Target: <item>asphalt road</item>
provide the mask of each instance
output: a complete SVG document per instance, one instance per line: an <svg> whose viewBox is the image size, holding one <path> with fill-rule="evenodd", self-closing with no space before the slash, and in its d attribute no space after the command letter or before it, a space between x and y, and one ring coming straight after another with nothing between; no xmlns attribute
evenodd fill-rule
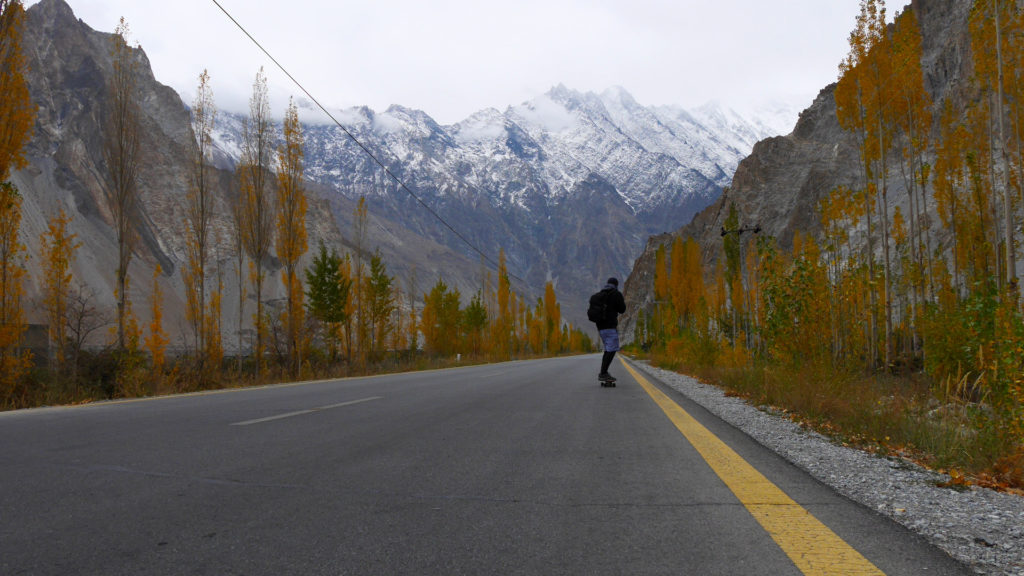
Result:
<svg viewBox="0 0 1024 576"><path fill-rule="evenodd" d="M713 469L648 391L616 360L617 388L601 388L595 379L600 357L586 356L82 406L0 413L0 575L157 575L588 574L798 575L803 573L737 490ZM819 522L884 574L969 574L966 570L898 525L843 498L666 387L651 383L798 505L802 515ZM818 573L852 573L835 567Z"/></svg>

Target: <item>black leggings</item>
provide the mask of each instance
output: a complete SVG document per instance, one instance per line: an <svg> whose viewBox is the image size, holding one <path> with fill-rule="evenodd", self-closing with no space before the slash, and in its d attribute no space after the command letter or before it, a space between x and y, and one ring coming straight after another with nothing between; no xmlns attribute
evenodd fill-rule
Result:
<svg viewBox="0 0 1024 576"><path fill-rule="evenodd" d="M603 355L601 367L601 374L606 374L615 356L616 352L614 351L606 351Z"/></svg>

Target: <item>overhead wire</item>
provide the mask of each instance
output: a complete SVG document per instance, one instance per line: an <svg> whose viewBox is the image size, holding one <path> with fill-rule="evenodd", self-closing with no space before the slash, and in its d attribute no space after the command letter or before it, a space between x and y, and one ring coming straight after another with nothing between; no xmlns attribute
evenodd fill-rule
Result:
<svg viewBox="0 0 1024 576"><path fill-rule="evenodd" d="M407 192L412 198L458 238L497 270L500 265L457 230L432 208L418 195L405 184L403 180L389 170L387 166L324 106L235 18L222 6L218 0L211 0L239 30L253 42L297 87L375 163L401 188ZM525 280L505 270L508 276L528 285Z"/></svg>

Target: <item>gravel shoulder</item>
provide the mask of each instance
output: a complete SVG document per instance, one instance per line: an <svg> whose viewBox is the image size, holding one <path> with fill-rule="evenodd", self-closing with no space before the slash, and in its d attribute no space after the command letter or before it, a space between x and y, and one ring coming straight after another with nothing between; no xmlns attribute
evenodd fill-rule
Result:
<svg viewBox="0 0 1024 576"><path fill-rule="evenodd" d="M930 542L974 570L979 575L1024 576L1024 497L974 486L962 491L936 486L951 478L898 458L882 457L835 444L820 434L805 430L789 419L760 410L740 398L726 396L721 389L702 383L691 377L653 367L643 361L633 361L642 369L660 381L680 392L845 496L888 517L923 536Z"/></svg>

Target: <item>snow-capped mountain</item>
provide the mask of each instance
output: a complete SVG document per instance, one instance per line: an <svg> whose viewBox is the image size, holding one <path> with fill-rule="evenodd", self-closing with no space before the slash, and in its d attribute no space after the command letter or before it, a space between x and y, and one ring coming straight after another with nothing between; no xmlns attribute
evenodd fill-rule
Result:
<svg viewBox="0 0 1024 576"><path fill-rule="evenodd" d="M740 162L760 139L787 132L800 111L796 105L776 105L768 112L747 115L713 103L692 111L677 107L644 107L624 89L616 86L599 94L578 92L561 85L540 96L502 111L485 109L451 126L442 126L424 112L395 106L381 113L361 107L331 113L422 201L485 253L495 256L504 249L511 272L537 287L553 279L562 299L581 299L601 277L627 274L649 235L680 227L717 198ZM366 195L373 210L460 253L475 256L469 246L448 230L394 181L335 124L318 121L305 124L306 176L350 200ZM217 140L225 157L236 157L242 117L222 114Z"/></svg>
<svg viewBox="0 0 1024 576"><path fill-rule="evenodd" d="M772 126L775 116L744 115L718 105L695 110L640 105L622 88L584 94L559 85L547 93L504 110L482 110L454 125L440 125L424 112L396 106L380 113L363 107L331 112L347 129L417 196L401 188L344 132L307 103L298 102L305 125L305 175L310 179L309 242L313 249L320 241L342 252L354 251L352 227L353 200L366 196L370 217L366 249L379 249L389 271L411 293L425 293L440 275L468 299L481 285L480 249L492 263L503 249L515 290L530 300L542 294L544 283L553 280L564 318L585 326L585 298L610 275L625 278L651 234L680 227L715 199L755 140L787 130ZM64 0L42 0L29 8L25 41L31 95L39 107L35 134L25 153L29 164L11 176L25 200L22 233L28 244L30 275L38 279L38 239L51 215L63 208L72 218L70 229L82 242L73 274L95 295L99 310L112 307L115 244L105 200L106 172L102 151L107 78L112 71L108 34L96 32L78 19ZM190 125L188 112L180 96L153 76L143 51L139 50L139 90L144 101L142 139L146 154L140 172L139 238L129 276L142 317L155 264L160 263L169 325L185 335L184 294L181 270L186 254ZM216 128L214 246L217 273L225 278L225 303L238 299L233 258L231 207L238 194L232 168L239 156L244 116L219 111ZM226 305L224 327L236 327L251 314ZM266 293L272 302L284 289L273 279ZM285 102L270 102L274 110L283 110ZM431 211L459 232L455 235ZM274 279L277 264L267 263Z"/></svg>

